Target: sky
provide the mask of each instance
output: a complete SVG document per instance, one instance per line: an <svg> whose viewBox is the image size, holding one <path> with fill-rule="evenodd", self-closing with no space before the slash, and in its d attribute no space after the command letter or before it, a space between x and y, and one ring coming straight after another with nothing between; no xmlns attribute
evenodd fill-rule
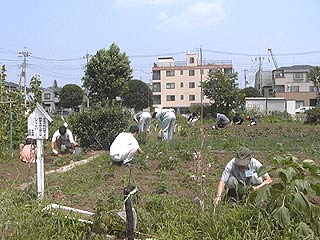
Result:
<svg viewBox="0 0 320 240"><path fill-rule="evenodd" d="M114 41L129 58L134 78L148 83L152 80L152 64L157 62L157 57L174 57L175 61L185 61L187 52L197 53L201 47L204 60L231 60L239 77L238 82L240 87L244 87L245 74L249 86L254 86L254 75L259 67L260 57L262 70L271 70L275 67L267 49L271 48L279 67L298 65L320 65L320 16L320 0L151 0L22 0L2 1L0 8L0 65L6 65L7 81L18 83L23 59L18 52L28 52L26 73L28 86L32 76L39 75L42 82L42 87L51 87L55 79L60 87L72 83L81 85L87 59L86 55L95 55L99 49L108 49Z"/></svg>

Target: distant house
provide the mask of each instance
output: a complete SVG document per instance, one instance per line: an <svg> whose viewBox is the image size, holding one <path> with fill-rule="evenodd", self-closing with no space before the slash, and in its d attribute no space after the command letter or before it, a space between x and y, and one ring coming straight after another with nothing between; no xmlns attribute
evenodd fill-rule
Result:
<svg viewBox="0 0 320 240"><path fill-rule="evenodd" d="M282 97L288 100L294 100L296 104L295 109L303 106L316 106L316 88L312 82L308 81L307 77L307 73L313 68L313 66L307 65L295 65L288 67L283 67L273 70L273 75L275 87L275 97Z"/></svg>
<svg viewBox="0 0 320 240"><path fill-rule="evenodd" d="M50 87L42 90L42 97L41 95L42 101L42 105L43 105L45 110L50 114L52 114L56 112L59 108L60 96L61 88L58 88Z"/></svg>
<svg viewBox="0 0 320 240"><path fill-rule="evenodd" d="M4 81L4 84L7 90L17 90L19 87L19 85L15 83L11 82Z"/></svg>

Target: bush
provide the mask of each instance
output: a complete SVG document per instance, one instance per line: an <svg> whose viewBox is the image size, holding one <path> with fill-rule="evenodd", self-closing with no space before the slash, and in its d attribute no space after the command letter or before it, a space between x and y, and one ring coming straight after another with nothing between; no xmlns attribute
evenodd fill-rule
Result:
<svg viewBox="0 0 320 240"><path fill-rule="evenodd" d="M305 123L308 124L319 124L320 122L320 105L318 105L314 108L306 111L306 119Z"/></svg>
<svg viewBox="0 0 320 240"><path fill-rule="evenodd" d="M116 137L119 133L127 130L131 117L130 113L119 106L113 106L106 109L89 110L77 113L71 116L68 120L73 130L74 135L76 135L80 146L86 149L90 148L99 150L103 149L108 150L111 144Z"/></svg>

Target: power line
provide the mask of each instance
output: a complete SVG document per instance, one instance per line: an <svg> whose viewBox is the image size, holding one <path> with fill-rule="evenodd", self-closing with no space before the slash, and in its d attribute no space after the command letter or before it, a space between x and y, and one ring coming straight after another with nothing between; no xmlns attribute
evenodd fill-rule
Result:
<svg viewBox="0 0 320 240"><path fill-rule="evenodd" d="M216 53L221 54L231 55L246 56L258 56L256 55L263 56L270 56L267 54L254 54L248 53L230 52L223 51L211 50L203 50L203 51ZM317 51L300 52L292 53L281 53L275 54L273 55L280 56L287 56L302 55L315 54L319 54L320 52L320 50L315 50Z"/></svg>
<svg viewBox="0 0 320 240"><path fill-rule="evenodd" d="M45 58L42 57L32 56L31 57L31 58L43 60L50 61L73 61L80 60L84 59L82 57L78 58L62 59Z"/></svg>

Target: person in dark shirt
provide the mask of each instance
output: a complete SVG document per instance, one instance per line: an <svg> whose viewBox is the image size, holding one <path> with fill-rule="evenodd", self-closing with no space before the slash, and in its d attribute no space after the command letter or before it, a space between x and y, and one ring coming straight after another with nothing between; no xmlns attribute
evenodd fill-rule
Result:
<svg viewBox="0 0 320 240"><path fill-rule="evenodd" d="M241 125L243 123L244 119L239 113L235 113L235 114L232 120L233 124L237 125Z"/></svg>

